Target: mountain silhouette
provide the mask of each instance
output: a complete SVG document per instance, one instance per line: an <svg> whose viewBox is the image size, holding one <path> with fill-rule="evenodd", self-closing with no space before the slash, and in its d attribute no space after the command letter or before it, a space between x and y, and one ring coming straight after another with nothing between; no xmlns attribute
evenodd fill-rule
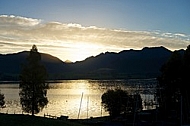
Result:
<svg viewBox="0 0 190 126"><path fill-rule="evenodd" d="M148 78L157 77L160 73L160 68L168 59L171 56L172 52L164 47L146 47L141 50L134 50L132 49L128 50L124 50L118 53L110 52L102 53L96 56L89 57L82 61L78 61L74 63L67 63L60 60L60 59L49 54L41 53L42 60L42 64L44 64L46 68L49 75L49 79L53 80L64 79L117 79L140 78ZM17 53L4 55L0 54L0 80L13 81L18 79L22 66L26 62L26 58L29 54L29 50ZM181 50L182 52L185 50Z"/></svg>

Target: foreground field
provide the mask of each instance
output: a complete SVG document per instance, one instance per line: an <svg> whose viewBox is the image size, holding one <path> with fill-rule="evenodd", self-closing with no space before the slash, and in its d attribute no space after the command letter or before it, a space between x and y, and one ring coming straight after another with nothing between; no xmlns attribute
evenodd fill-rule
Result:
<svg viewBox="0 0 190 126"><path fill-rule="evenodd" d="M155 118L154 115L150 114L151 115L144 114L146 115L140 115L136 116L135 122L134 120L134 116L133 114L127 115L124 118L120 117L112 119L111 120L109 116L101 117L99 117L87 119L68 119L64 120L48 118L36 116L18 114L4 114L0 113L0 126L135 126L160 126L176 126L180 125L179 120L173 119L163 120L158 117L159 118Z"/></svg>
<svg viewBox="0 0 190 126"><path fill-rule="evenodd" d="M32 117L31 115L12 114L1 114L0 112L0 126L85 126L83 125L72 121L66 120L60 120L48 118L40 117L36 116Z"/></svg>

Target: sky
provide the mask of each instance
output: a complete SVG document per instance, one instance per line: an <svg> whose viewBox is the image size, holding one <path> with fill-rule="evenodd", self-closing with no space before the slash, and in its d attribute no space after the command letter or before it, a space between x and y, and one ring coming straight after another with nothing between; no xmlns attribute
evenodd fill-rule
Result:
<svg viewBox="0 0 190 126"><path fill-rule="evenodd" d="M34 43L37 47L39 52L43 53L47 53L56 57L57 57L63 61L69 60L73 62L81 61L91 56L95 56L101 53L110 52L118 52L131 49L139 50L145 47L152 47L163 46L173 51L173 50L186 49L190 42L190 0L0 0L0 48L1 46L0 54L7 54L30 50Z"/></svg>

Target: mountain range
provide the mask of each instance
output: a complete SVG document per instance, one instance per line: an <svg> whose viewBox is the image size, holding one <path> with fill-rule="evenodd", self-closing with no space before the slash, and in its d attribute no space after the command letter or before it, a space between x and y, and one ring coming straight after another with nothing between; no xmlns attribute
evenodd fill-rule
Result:
<svg viewBox="0 0 190 126"><path fill-rule="evenodd" d="M53 56L49 54L41 53L42 60L41 61L45 66L49 75L49 80L70 79L118 79L141 78L153 78L157 77L160 73L160 69L163 64L168 60L172 53L172 51L162 46L158 47L145 47L141 50L134 50L132 49L128 50L124 50L118 53L110 52L102 53L96 56L89 57L82 61L78 61L73 63L64 62L58 58ZM29 54L29 50L16 53L12 54L0 54L0 81L14 81L20 79L18 78L22 67L26 60L26 58ZM183 51L185 50L180 50Z"/></svg>

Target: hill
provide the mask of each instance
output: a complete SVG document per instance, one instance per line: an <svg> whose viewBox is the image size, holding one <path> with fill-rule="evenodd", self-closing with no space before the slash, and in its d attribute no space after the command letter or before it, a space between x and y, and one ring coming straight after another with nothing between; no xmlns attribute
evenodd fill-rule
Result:
<svg viewBox="0 0 190 126"><path fill-rule="evenodd" d="M87 59L73 63L67 63L62 61L56 57L49 54L41 53L42 62L46 67L49 74L49 79L57 80L58 79L117 79L140 78L147 78L156 77L160 74L159 70L161 67L168 59L171 56L172 52L164 47L152 47L150 48L146 47L141 50L124 50L118 53L110 52L102 53L96 56L88 57ZM26 60L26 56L30 53L27 51L17 53L4 55L0 54L0 80L18 80L18 76L20 72L22 65Z"/></svg>
<svg viewBox="0 0 190 126"><path fill-rule="evenodd" d="M26 61L26 57L29 55L29 51L25 51L21 52L12 54L0 55L0 80L8 80L6 81L12 80L10 81L18 80L18 76L21 70L22 66ZM44 64L47 69L48 72L51 79L57 79L56 76L61 75L64 70L67 69L64 67L67 67L66 63L65 63L59 59L51 55L42 53L41 52L42 64Z"/></svg>
<svg viewBox="0 0 190 126"><path fill-rule="evenodd" d="M163 47L156 47L148 48L146 47L141 50L125 50L118 53L109 52L103 53L100 54L94 57L90 57L83 61L74 63L71 68L73 68L71 71L75 72L82 76L77 78L90 78L95 79L93 78L102 79L114 79L141 78L146 78L155 77L159 74L159 70L163 64L169 58L172 53L173 52Z"/></svg>

